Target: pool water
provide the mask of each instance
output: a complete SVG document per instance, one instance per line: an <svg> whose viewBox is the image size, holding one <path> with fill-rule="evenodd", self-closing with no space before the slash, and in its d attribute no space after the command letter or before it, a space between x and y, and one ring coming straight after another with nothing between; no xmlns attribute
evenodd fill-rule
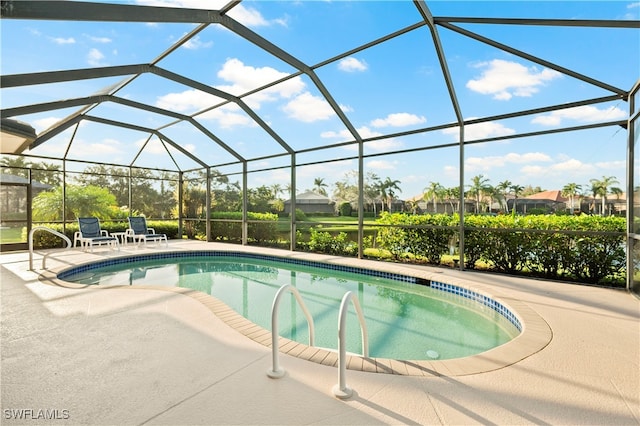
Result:
<svg viewBox="0 0 640 426"><path fill-rule="evenodd" d="M101 285L133 285L178 286L201 291L218 299L254 323L271 331L271 310L275 294L282 285L289 284L297 288L314 320L316 346L334 349L338 347L338 316L342 298L347 291L352 291L359 301L364 313L369 335L369 356L374 357L407 360L442 359L458 358L477 354L508 342L519 334L519 330L509 321L493 309L468 298L432 288L428 286L379 277L303 265L240 257L181 257L170 259L140 260L133 263L120 263L87 270L63 278L77 283ZM292 294L288 291L280 301L278 317L279 335L306 344L309 338L306 318ZM360 327L354 308L350 303L347 321L347 352L362 353Z"/></svg>

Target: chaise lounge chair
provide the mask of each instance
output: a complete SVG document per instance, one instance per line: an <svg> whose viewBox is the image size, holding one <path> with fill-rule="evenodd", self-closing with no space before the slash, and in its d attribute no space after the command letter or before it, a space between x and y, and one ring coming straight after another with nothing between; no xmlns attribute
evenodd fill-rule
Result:
<svg viewBox="0 0 640 426"><path fill-rule="evenodd" d="M146 247L147 241L156 241L158 245L164 240L166 247L168 247L168 242L166 234L156 234L154 228L148 228L147 226L145 217L139 216L141 217L128 217L129 225L129 229L127 230L126 239L132 238L133 242L138 242L138 247L143 241Z"/></svg>
<svg viewBox="0 0 640 426"><path fill-rule="evenodd" d="M117 238L109 235L109 233L105 230L101 230L100 226L99 219L94 217L88 217L84 218L78 218L79 230L76 234L74 240L74 247L79 241L83 250L90 248L91 252L93 252L93 245L106 245L111 249L115 249L119 250L119 243Z"/></svg>

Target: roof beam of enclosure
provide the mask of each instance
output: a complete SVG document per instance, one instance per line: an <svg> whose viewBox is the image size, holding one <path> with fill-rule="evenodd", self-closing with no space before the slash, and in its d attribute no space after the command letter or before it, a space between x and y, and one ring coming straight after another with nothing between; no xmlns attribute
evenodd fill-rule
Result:
<svg viewBox="0 0 640 426"><path fill-rule="evenodd" d="M482 24L519 25L542 26L584 27L622 28L640 28L640 21L634 20L596 20L574 19L542 19L520 18L482 18L460 17L444 17L434 17L434 21L438 24L447 22Z"/></svg>
<svg viewBox="0 0 640 426"><path fill-rule="evenodd" d="M163 134L153 129L141 126L116 121L99 117L85 115L80 118L82 119L107 125L126 128L132 130L148 133L155 134L169 141L171 145L193 161L205 167L207 167L206 163L199 159L176 143L172 141Z"/></svg>
<svg viewBox="0 0 640 426"><path fill-rule="evenodd" d="M289 153L293 152L292 148L269 126L241 99L228 93L210 86L156 66L151 66L150 72L179 83L185 85L226 100L235 103L248 115L284 149ZM196 116L202 112L199 112L193 115Z"/></svg>
<svg viewBox="0 0 640 426"><path fill-rule="evenodd" d="M414 0L414 3L430 30L435 48L443 75L457 120L461 126L464 120L463 117L455 90L442 45L437 29L435 25L433 16L423 0Z"/></svg>
<svg viewBox="0 0 640 426"><path fill-rule="evenodd" d="M31 149L32 149L40 145L46 141L56 136L64 131L68 128L82 120L82 116L79 114L74 114L64 119L56 124L56 126L49 129L39 135L29 147Z"/></svg>
<svg viewBox="0 0 640 426"><path fill-rule="evenodd" d="M9 117L29 114L82 105L92 105L103 102L109 101L159 114L176 118L190 123L240 161L244 161L244 158L196 121L192 117L134 101L111 95L95 95L95 96L45 103L5 109L0 111L3 116Z"/></svg>
<svg viewBox="0 0 640 426"><path fill-rule="evenodd" d="M257 46L290 65L299 71L309 76L319 90L346 127L358 141L362 139L353 125L348 119L340 107L322 83L311 67L307 65L298 59L231 18L227 16L221 16L220 24Z"/></svg>
<svg viewBox="0 0 640 426"><path fill-rule="evenodd" d="M169 144L182 153L195 162L200 165L204 168L208 168L208 165L203 161L193 155L171 139L159 131L153 131L160 139Z"/></svg>
<svg viewBox="0 0 640 426"><path fill-rule="evenodd" d="M438 25L473 39L484 43L520 57L546 67L604 89L618 94L623 98L627 96L627 92L624 90L563 67L535 56L490 39L475 33L445 22L438 23Z"/></svg>
<svg viewBox="0 0 640 426"><path fill-rule="evenodd" d="M148 72L149 64L134 64L130 65L93 68L31 73L25 74L3 75L0 80L0 88L7 88L43 84L64 82L71 81L127 75Z"/></svg>
<svg viewBox="0 0 640 426"><path fill-rule="evenodd" d="M82 21L120 22L167 23L218 23L221 17L220 12L216 10L157 7L146 6L68 1L47 0L43 1L1 0L1 18L14 19Z"/></svg>

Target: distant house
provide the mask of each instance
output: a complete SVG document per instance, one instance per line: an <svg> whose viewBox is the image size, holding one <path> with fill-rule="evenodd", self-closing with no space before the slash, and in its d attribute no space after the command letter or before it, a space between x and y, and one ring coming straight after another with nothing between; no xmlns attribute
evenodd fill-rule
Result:
<svg viewBox="0 0 640 426"><path fill-rule="evenodd" d="M544 191L524 197L515 198L506 200L509 211L512 211L515 202L516 212L525 214L533 209L541 209L550 213L567 209L570 203L569 199L563 196L560 190L551 190L547 191ZM575 199L576 206L578 205Z"/></svg>
<svg viewBox="0 0 640 426"><path fill-rule="evenodd" d="M335 214L335 202L328 197L312 191L306 191L306 192L296 195L296 201L295 208L302 210L306 214ZM288 214L291 213L291 199L284 201L284 212Z"/></svg>
<svg viewBox="0 0 640 426"><path fill-rule="evenodd" d="M16 213L26 214L28 202L26 189L30 183L27 178L6 173L0 173L0 200L3 200L0 204L0 217L9 218L14 217ZM50 185L35 181L31 181L31 196L34 197L42 192L54 188Z"/></svg>

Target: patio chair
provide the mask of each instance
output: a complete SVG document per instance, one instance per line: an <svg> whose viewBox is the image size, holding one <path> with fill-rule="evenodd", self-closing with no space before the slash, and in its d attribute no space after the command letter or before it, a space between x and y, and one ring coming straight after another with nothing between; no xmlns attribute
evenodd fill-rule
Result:
<svg viewBox="0 0 640 426"><path fill-rule="evenodd" d="M148 228L147 226L145 217L140 216L138 217L128 217L129 224L129 228L127 231L126 240L131 238L133 242L137 242L139 247L142 242L146 246L147 241L156 241L158 245L164 240L166 247L168 247L168 242L166 234L156 234L154 228Z"/></svg>
<svg viewBox="0 0 640 426"><path fill-rule="evenodd" d="M83 250L90 248L91 252L93 252L93 245L106 245L111 249L115 249L119 250L118 238L109 235L109 233L105 230L101 230L100 226L99 219L94 217L87 217L85 218L78 218L79 229L74 238L74 247L79 241Z"/></svg>

